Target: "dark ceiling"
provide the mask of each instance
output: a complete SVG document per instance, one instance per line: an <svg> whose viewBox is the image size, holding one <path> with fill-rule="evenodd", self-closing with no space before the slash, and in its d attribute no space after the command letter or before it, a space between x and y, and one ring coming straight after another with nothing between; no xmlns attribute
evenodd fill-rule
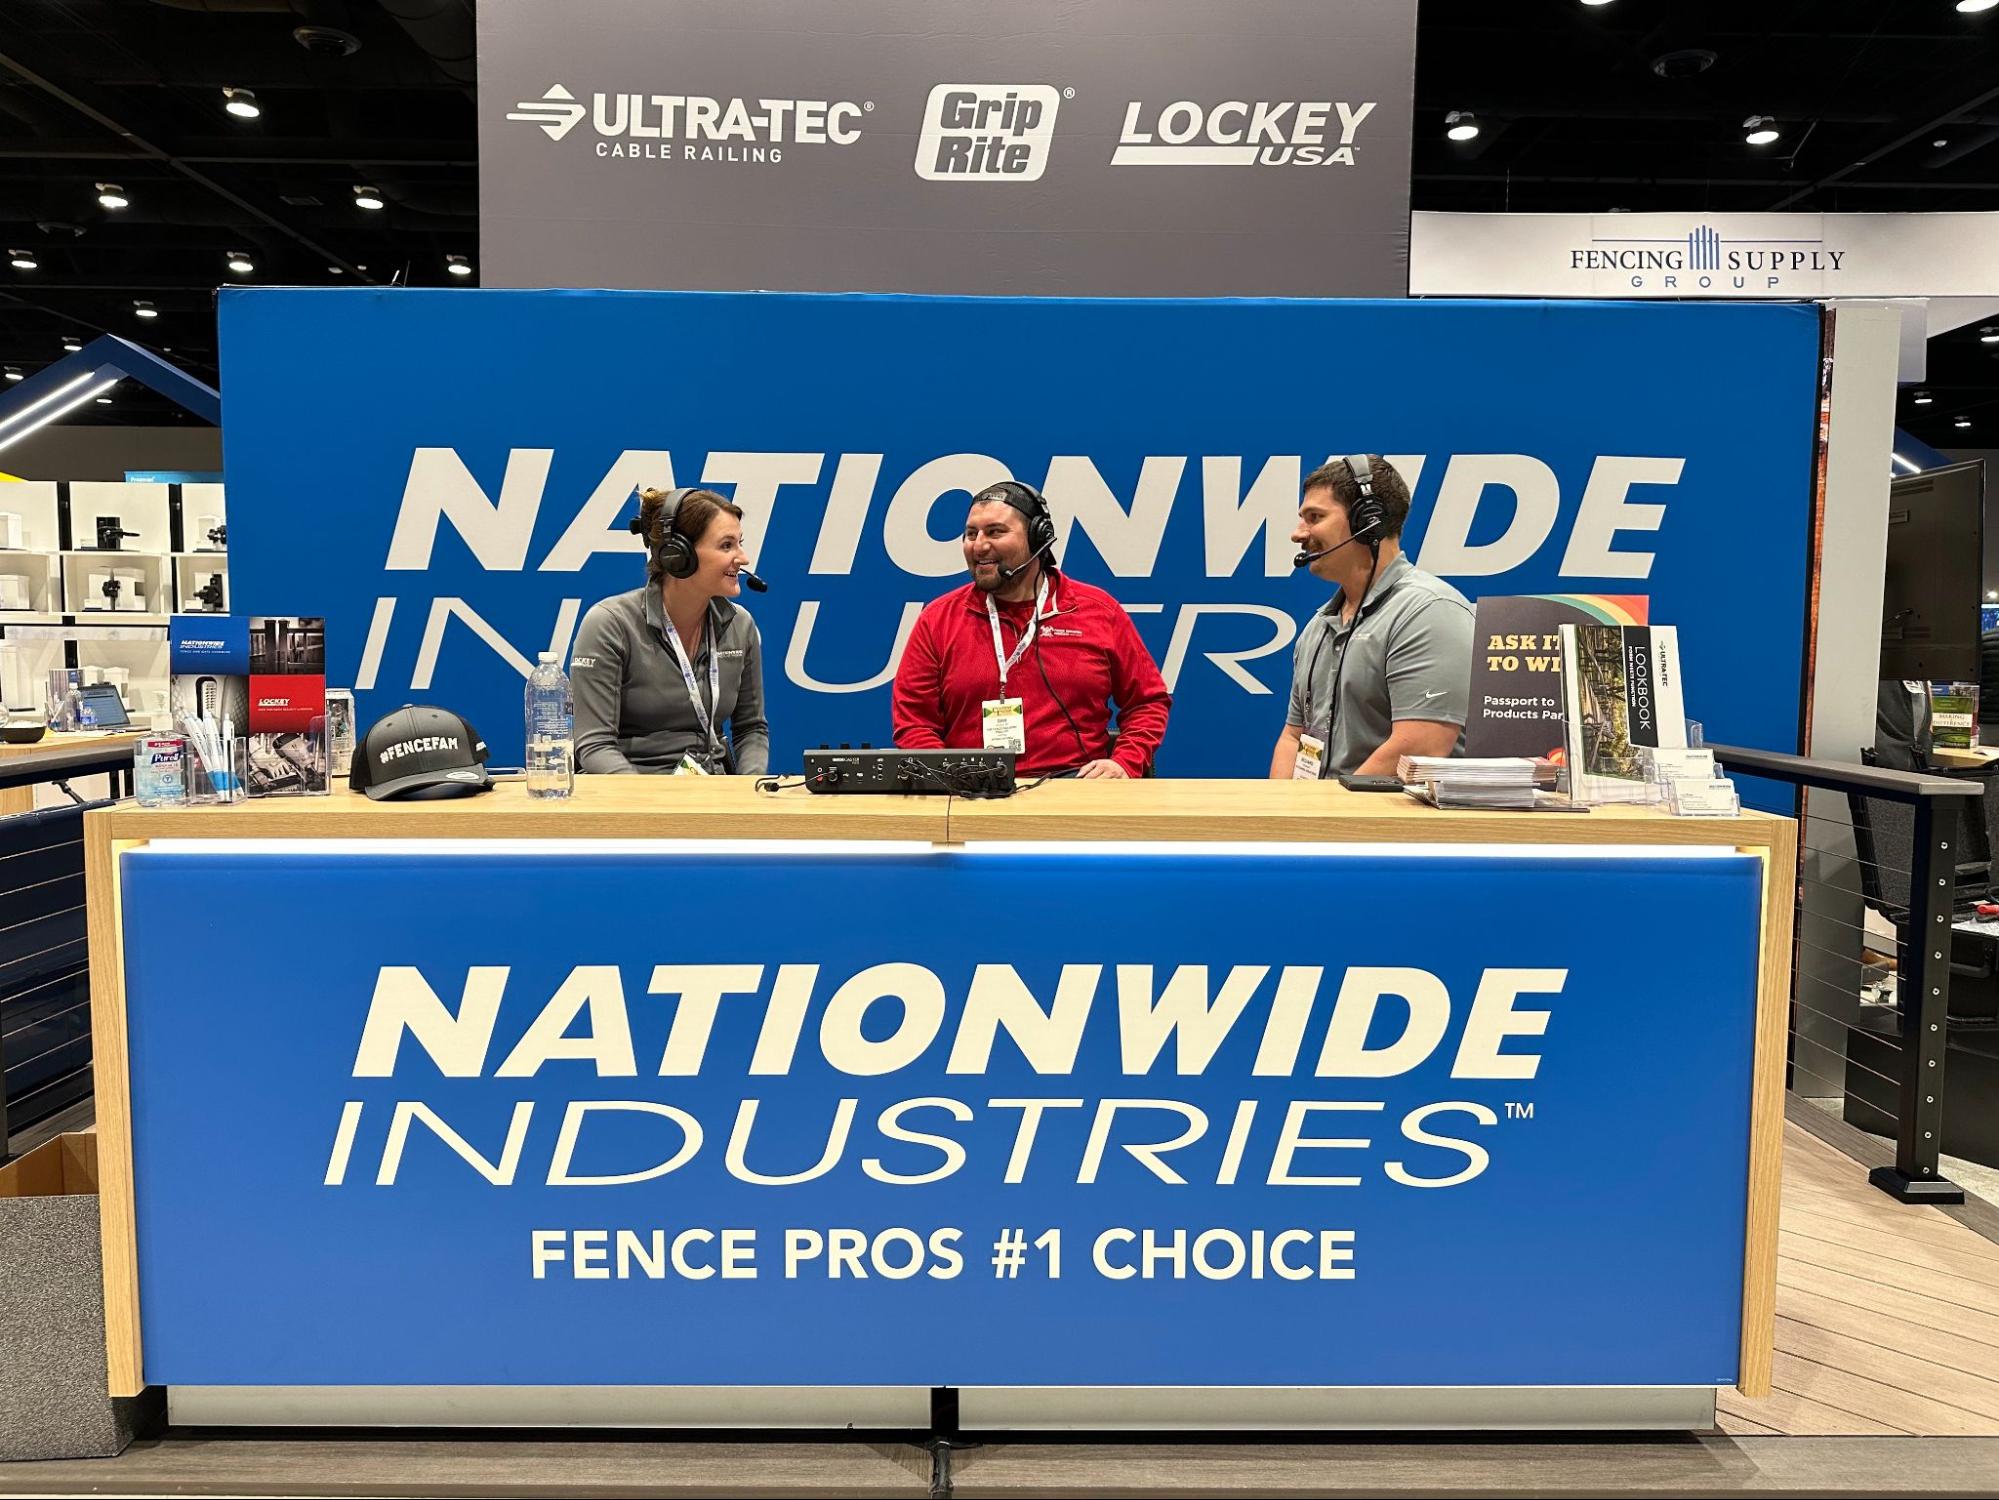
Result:
<svg viewBox="0 0 1999 1500"><path fill-rule="evenodd" d="M0 249L28 251L34 271L0 265L0 363L31 371L62 353L62 336L115 332L155 346L205 379L216 379L212 292L219 283L477 285L447 272L447 255L478 265L473 0L3 0L0 20ZM1999 208L1999 13L1959 14L1953 0L1745 0L1730 4L1648 0L1423 0L1420 11L1412 206L1420 209L1578 211L1617 209L1922 211ZM1903 399L1902 425L1936 446L1978 446L1999 430L1999 344L1981 345L1975 327L1931 342L1932 404ZM84 421L193 421L129 382ZM1475 110L1482 131L1468 143L1446 141L1444 115ZM260 117L242 120L224 112L224 88L254 90ZM1751 113L1775 117L1778 141L1748 146L1742 123ZM122 187L129 208L100 207L98 183ZM358 208L356 186L378 188L384 209ZM256 267L245 276L226 269L236 251ZM140 320L136 301L151 301L160 316Z"/></svg>

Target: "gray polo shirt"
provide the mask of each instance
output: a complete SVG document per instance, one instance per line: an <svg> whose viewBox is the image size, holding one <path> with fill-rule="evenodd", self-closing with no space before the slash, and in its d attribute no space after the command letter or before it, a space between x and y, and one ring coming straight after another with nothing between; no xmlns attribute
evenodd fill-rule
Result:
<svg viewBox="0 0 1999 1500"><path fill-rule="evenodd" d="M1322 775L1355 771L1390 735L1394 720L1411 719L1464 724L1468 716L1473 637L1474 606L1453 586L1416 568L1400 553L1378 573L1353 624L1341 623L1342 597L1338 594L1307 622L1296 639L1288 724L1327 741ZM1462 732L1452 753L1463 753Z"/></svg>
<svg viewBox="0 0 1999 1500"><path fill-rule="evenodd" d="M719 758L707 762L704 737L679 662L666 640L662 602L657 586L648 586L595 603L582 619L572 653L571 674L575 711L574 752L582 773L669 773L690 753L718 774L725 769ZM725 745L733 743L735 773L761 776L769 764L768 730L763 708L760 634L748 612L724 599L710 602L708 621L692 665L696 687ZM711 651L719 674L717 702L708 703L708 671Z"/></svg>

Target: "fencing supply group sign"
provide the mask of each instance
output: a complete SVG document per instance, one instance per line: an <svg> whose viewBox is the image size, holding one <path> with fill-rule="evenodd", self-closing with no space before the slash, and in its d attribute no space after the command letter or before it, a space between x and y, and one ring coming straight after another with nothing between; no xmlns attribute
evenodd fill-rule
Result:
<svg viewBox="0 0 1999 1500"><path fill-rule="evenodd" d="M481 274L486 286L1100 295L1403 295L1406 279L1416 0L892 0L480 0L479 15Z"/></svg>
<svg viewBox="0 0 1999 1500"><path fill-rule="evenodd" d="M143 850L123 856L124 949L145 1380L176 1385L795 1385L1722 1386L1738 1377L1760 862L1732 852L1637 857L1227 852L1162 846L1153 852L201 853ZM211 964L190 984L188 913L202 912L199 952L244 955L269 946L272 890L304 969ZM756 893L729 915L633 920L667 890ZM1328 891L1355 920L1327 920Z"/></svg>
<svg viewBox="0 0 1999 1500"><path fill-rule="evenodd" d="M223 291L220 310L234 607L248 612L326 617L330 683L355 686L361 723L410 701L461 711L492 744L495 764L519 764L522 684L540 650L567 651L584 608L644 581L634 486L710 483L745 508L745 544L771 591L744 599L761 629L773 769L792 770L808 745L889 741L889 681L921 606L965 580L960 538L971 492L1010 476L1044 487L1054 510L1061 566L1124 604L1175 695L1161 774L1263 775L1285 716L1293 638L1331 591L1292 567L1300 479L1331 453L1387 453L1415 497L1403 546L1468 594L1646 594L1653 621L1680 627L1690 709L1713 741L1795 752L1804 642L1819 323L1805 306L1114 300L358 290Z"/></svg>
<svg viewBox="0 0 1999 1500"><path fill-rule="evenodd" d="M1422 212L1412 215L1409 289L1412 295L1800 299L1809 297L1999 296L1999 214L1983 212L1910 214L1725 213L1505 214Z"/></svg>

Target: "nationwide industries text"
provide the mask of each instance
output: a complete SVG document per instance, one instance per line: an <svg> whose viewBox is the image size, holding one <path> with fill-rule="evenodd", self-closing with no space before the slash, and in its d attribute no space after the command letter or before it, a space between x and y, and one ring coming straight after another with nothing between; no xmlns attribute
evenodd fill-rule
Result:
<svg viewBox="0 0 1999 1500"><path fill-rule="evenodd" d="M417 1126L494 1186L513 1186L532 1142L536 1176L550 1186L607 1187L655 1180L699 1162L743 1183L784 1187L855 1169L874 1182L911 1188L968 1172L1007 1185L1052 1173L1081 1186L1136 1169L1162 1183L1259 1181L1271 1187L1356 1187L1371 1176L1412 1189L1452 1188L1481 1176L1492 1160L1481 1138L1502 1112L1477 1097L1440 1098L1387 1116L1387 1101L1365 1096L1422 1067L1463 1095L1503 1081L1507 1116L1532 1118L1514 1089L1538 1076L1543 1038L1569 975L1564 968L1485 968L1467 993L1421 967L1211 966L1070 962L1037 989L1010 963L983 963L954 979L916 962L883 962L837 977L810 963L661 964L629 976L616 965L576 965L547 996L521 992L508 965L474 966L448 977L401 965L380 968L357 1041L352 1080L394 1080L393 1095L427 1079L440 1105L368 1090L343 1104L324 1172L326 1186L347 1185L358 1148L372 1157L376 1185L395 1186ZM1246 1097L1193 1103L1138 1085L1114 1098L1073 1096L1087 1044L1098 1077L1243 1075ZM1023 1064L1050 1089L962 1098L966 1084L996 1071L1016 1079ZM550 1101L517 1097L545 1074L593 1094ZM628 1091L645 1097L601 1098L602 1079L701 1079ZM895 1099L867 1081L915 1071L926 1091ZM1291 1088L1251 1080L1301 1080Z"/></svg>
<svg viewBox="0 0 1999 1500"><path fill-rule="evenodd" d="M690 464L667 450L624 450L609 461L581 460L586 485L576 488L577 463L543 447L480 452L426 446L413 451L382 565L385 574L425 574L440 546L465 552L483 574L574 575L605 555L643 552L626 523L634 489L693 483L722 487L744 511L744 539L752 556L807 531L806 577L842 578L873 570L864 548L878 548L910 587L865 676L834 680L812 670L812 642L825 600L805 597L782 656L785 677L800 688L827 693L865 692L889 681L933 580L961 575L964 564L957 533L968 497L1000 479L1027 478L1048 494L1058 517L1058 562L1079 537L1088 541L1114 579L1150 579L1158 569L1169 524L1197 524L1205 577L1289 577L1300 480L1324 455L1151 455L1119 485L1087 454L1056 454L1029 471L976 452L947 453L889 471L883 454L812 451L712 451ZM1453 580L1492 577L1540 562L1565 580L1647 579L1686 460L1677 456L1603 454L1584 471L1561 474L1539 456L1518 453L1388 454L1416 498L1411 527L1419 567ZM357 688L372 689L399 641L413 689L428 689L453 620L526 675L544 641L510 642L491 621L491 602L454 593L436 598L377 596L356 677ZM1267 622L1260 643L1208 657L1248 694L1269 692L1242 664L1284 650L1296 635L1296 620L1266 601L1154 603L1124 595L1133 614L1175 610L1161 669L1172 688L1199 631L1232 614ZM546 647L565 653L587 599L580 591L553 603Z"/></svg>

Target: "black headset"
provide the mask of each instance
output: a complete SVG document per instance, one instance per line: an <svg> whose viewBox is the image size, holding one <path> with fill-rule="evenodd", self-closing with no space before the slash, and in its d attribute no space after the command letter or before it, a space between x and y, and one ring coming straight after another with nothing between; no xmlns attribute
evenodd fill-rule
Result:
<svg viewBox="0 0 1999 1500"><path fill-rule="evenodd" d="M661 506L659 521L662 535L658 555L663 571L669 576L682 579L693 576L698 565L693 542L672 527L682 503L698 487L678 487L667 492ZM646 530L641 497L641 512L629 524L629 531L646 538Z"/></svg>
<svg viewBox="0 0 1999 1500"><path fill-rule="evenodd" d="M1378 551L1381 529L1386 520L1384 503L1373 492L1373 471L1370 457L1364 453L1346 456L1344 461L1357 488L1357 496L1348 513L1350 535L1357 537L1367 532L1371 550Z"/></svg>
<svg viewBox="0 0 1999 1500"><path fill-rule="evenodd" d="M1027 537L1030 558L1052 550L1057 540L1055 525L1046 500L1036 488L1023 482L1006 480L994 484L979 492L974 500L975 504L998 500L1019 511L1027 519Z"/></svg>

